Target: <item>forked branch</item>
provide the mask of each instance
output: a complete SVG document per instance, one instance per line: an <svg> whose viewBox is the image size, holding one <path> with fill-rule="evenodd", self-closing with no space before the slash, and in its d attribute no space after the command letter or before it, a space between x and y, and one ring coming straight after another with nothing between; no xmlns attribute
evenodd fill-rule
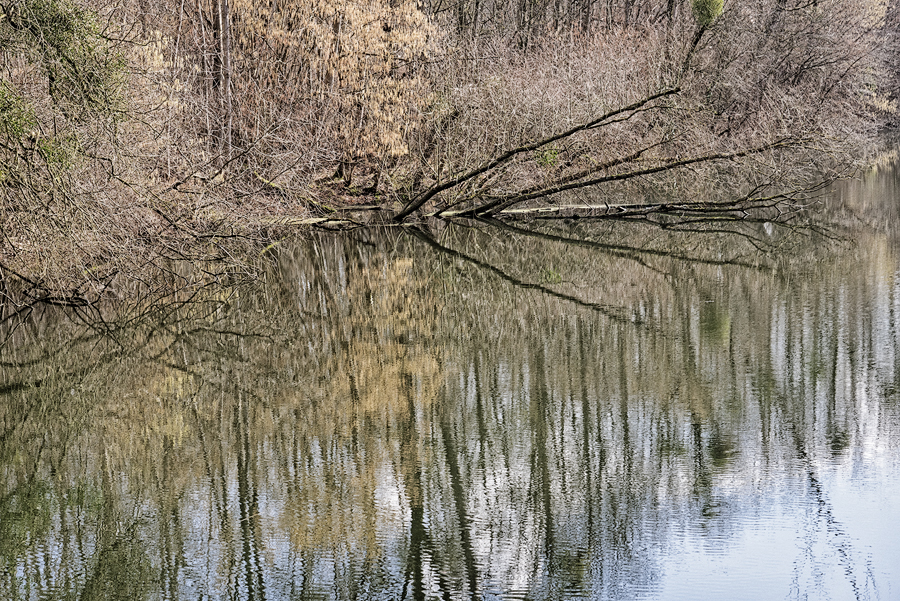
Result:
<svg viewBox="0 0 900 601"><path fill-rule="evenodd" d="M570 182L559 183L515 193L489 197L479 206L464 213L464 215L483 216L493 215L520 203L562 192L594 186L615 181L621 181L663 172L700 163L718 162L732 160L781 148L799 145L802 141L791 136L745 150L728 153L711 153L684 159L670 160L656 166Z"/></svg>
<svg viewBox="0 0 900 601"><path fill-rule="evenodd" d="M534 151L542 147L572 136L583 131L600 127L607 124L615 117L627 118L641 110L646 105L658 99L680 93L680 88L670 88L649 96L629 105L610 111L599 117L588 122L580 124L563 132L551 136L507 151L478 167L448 180L436 184L414 196L395 217L395 221L401 221L416 211L438 194L471 180L493 169L520 155Z"/></svg>

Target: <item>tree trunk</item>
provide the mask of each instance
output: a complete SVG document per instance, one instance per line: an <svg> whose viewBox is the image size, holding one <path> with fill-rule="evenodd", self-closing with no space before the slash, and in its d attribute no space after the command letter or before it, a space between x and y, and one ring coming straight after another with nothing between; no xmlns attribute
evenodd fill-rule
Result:
<svg viewBox="0 0 900 601"><path fill-rule="evenodd" d="M218 76L221 116L221 154L224 162L231 158L233 113L232 106L232 76L230 11L229 0L218 0L217 7L217 24L219 31L219 71Z"/></svg>

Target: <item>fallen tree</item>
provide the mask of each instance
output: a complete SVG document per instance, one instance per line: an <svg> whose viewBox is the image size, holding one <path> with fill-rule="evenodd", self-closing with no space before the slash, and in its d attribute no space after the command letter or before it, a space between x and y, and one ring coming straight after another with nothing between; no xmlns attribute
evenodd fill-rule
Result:
<svg viewBox="0 0 900 601"><path fill-rule="evenodd" d="M755 212L787 214L805 206L829 183L854 172L858 148L874 131L877 110L887 108L879 94L878 69L884 6L858 0L822 0L827 4L789 1L723 8L722 2L692 1L693 16L681 15L676 22L657 22L640 29L541 40L516 55L499 46L468 45L455 65L452 59L440 60L431 85L437 92L423 119L423 133L409 145L418 170L401 178L393 191L401 207L393 218L402 222L418 215L484 217L586 216L623 217L667 213L716 213L733 217Z"/></svg>
<svg viewBox="0 0 900 601"><path fill-rule="evenodd" d="M394 221L404 221L427 206L427 215L437 217L465 217L550 218L563 216L618 218L667 214L676 215L717 214L730 217L746 216L768 210L783 215L807 206L811 199L844 173L820 171L813 177L794 178L790 183L774 169L763 175L762 182L748 187L747 192L713 200L668 199L663 201L629 202L590 201L560 205L556 198L563 194L700 166L733 166L742 160L790 151L799 154L809 150L817 142L814 138L797 135L771 136L752 145L727 151L704 147L687 156L660 152L676 143L677 135L669 125L656 135L650 134L637 145L611 157L600 158L590 151L592 145L602 144L604 129L642 119L634 128L647 128L647 122L668 123L668 114L677 109L673 100L681 94L681 88L670 88L649 95L624 107L615 109L563 131L505 151L458 175L437 181L406 197L403 207L394 217ZM538 181L528 175L536 172L543 175Z"/></svg>
<svg viewBox="0 0 900 601"><path fill-rule="evenodd" d="M396 221L402 221L444 192L457 188L467 188L460 199L437 203L431 216L487 217L501 215L563 215L575 210L589 211L592 216L625 216L669 212L686 213L709 212L727 213L748 212L753 209L778 208L781 204L798 200L800 190L759 196L762 186L755 187L750 193L728 200L687 202L663 202L569 206L565 207L541 206L513 211L513 207L539 199L546 200L557 194L597 186L605 183L633 179L706 163L721 163L788 148L801 149L807 140L791 136L775 139L750 148L728 152L701 152L691 157L652 156L653 151L672 141L664 137L650 142L634 151L602 162L594 160L587 154L577 157L563 157L555 145L578 146L577 135L631 119L639 114L662 109L657 102L678 94L680 89L674 88L659 92L565 131L507 151L477 167L457 176L430 186L409 199L395 217ZM551 156L555 173L542 182L511 190L497 191L490 186L498 177L519 167L549 162ZM808 192L822 190L824 182L820 181L802 190Z"/></svg>

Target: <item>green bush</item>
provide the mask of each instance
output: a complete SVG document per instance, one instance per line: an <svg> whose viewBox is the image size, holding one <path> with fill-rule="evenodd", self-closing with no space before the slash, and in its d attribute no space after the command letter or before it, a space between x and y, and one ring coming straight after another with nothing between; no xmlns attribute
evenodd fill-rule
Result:
<svg viewBox="0 0 900 601"><path fill-rule="evenodd" d="M21 96L4 81L0 80L0 139L5 138L11 140L15 140L24 136L27 131L35 126L36 122L33 110Z"/></svg>
<svg viewBox="0 0 900 601"><path fill-rule="evenodd" d="M708 27L722 14L724 6L724 0L692 0L692 12L699 26L704 29Z"/></svg>
<svg viewBox="0 0 900 601"><path fill-rule="evenodd" d="M122 100L122 90L125 80L125 63L121 56L110 49L94 13L69 0L23 0L6 9L0 6L0 47L24 56L31 63L39 66L48 80L48 91L55 104L63 109L70 118L84 118L90 115L110 115L119 110Z"/></svg>

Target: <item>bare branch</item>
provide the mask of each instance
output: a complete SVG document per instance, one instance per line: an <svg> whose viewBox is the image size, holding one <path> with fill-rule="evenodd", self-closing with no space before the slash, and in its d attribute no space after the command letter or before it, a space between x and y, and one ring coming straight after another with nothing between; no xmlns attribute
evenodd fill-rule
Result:
<svg viewBox="0 0 900 601"><path fill-rule="evenodd" d="M497 167L512 158L523 153L531 152L554 142L571 136L579 132L601 126L605 122L623 113L634 112L651 102L660 98L679 93L681 88L671 88L652 95L629 105L609 112L598 118L586 123L581 124L561 133L540 140L536 142L509 150L492 160L479 167L426 190L408 203L395 217L395 221L401 221L421 207L436 195Z"/></svg>

